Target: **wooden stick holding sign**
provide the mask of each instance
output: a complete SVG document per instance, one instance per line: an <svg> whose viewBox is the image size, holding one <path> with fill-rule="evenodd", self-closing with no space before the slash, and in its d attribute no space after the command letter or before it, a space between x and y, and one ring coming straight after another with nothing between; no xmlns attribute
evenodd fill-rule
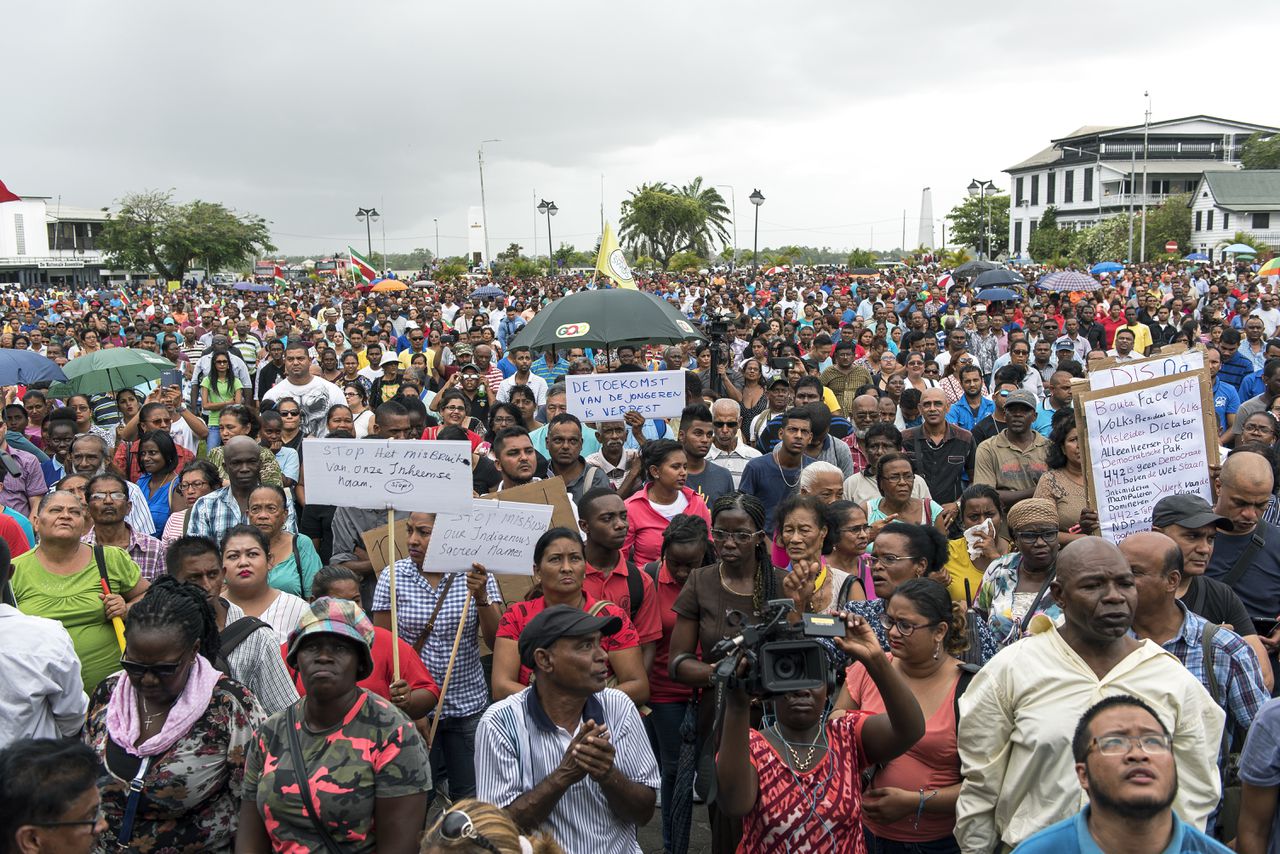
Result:
<svg viewBox="0 0 1280 854"><path fill-rule="evenodd" d="M390 620L392 637L393 681L399 681L401 677L399 651L399 635L397 609L396 582L396 574L393 559L389 576ZM387 518L388 554L395 555L395 511L394 507L387 507Z"/></svg>
<svg viewBox="0 0 1280 854"><path fill-rule="evenodd" d="M473 598L469 587L468 588L446 669L436 706L436 713L433 717L431 727L426 740L428 751L433 743L435 733L443 713L443 704L450 682L461 640L466 624L470 606Z"/></svg>

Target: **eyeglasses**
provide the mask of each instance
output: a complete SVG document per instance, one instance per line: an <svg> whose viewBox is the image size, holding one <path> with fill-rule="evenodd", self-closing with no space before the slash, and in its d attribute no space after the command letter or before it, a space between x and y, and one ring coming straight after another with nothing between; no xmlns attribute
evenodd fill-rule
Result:
<svg viewBox="0 0 1280 854"><path fill-rule="evenodd" d="M1171 737L1161 734L1146 734L1139 736L1115 735L1098 736L1092 739L1092 745L1103 755L1121 755L1126 753L1135 745L1148 755L1163 755L1169 753L1171 748Z"/></svg>
<svg viewBox="0 0 1280 854"><path fill-rule="evenodd" d="M711 533L714 540L721 541L731 540L739 544L745 544L750 542L762 533L758 531L753 532L733 531L733 532L720 529L712 529Z"/></svg>
<svg viewBox="0 0 1280 854"><path fill-rule="evenodd" d="M1034 543L1038 540L1043 540L1046 544L1056 542L1059 538L1059 531L1055 529L1053 530L1038 530L1018 531L1015 535L1020 542L1030 545Z"/></svg>
<svg viewBox="0 0 1280 854"><path fill-rule="evenodd" d="M459 405L455 405L451 406L447 406L443 407L443 411L452 412L460 412L464 413L468 410L465 406Z"/></svg>
<svg viewBox="0 0 1280 854"><path fill-rule="evenodd" d="M880 476L884 481L890 483L910 483L914 482L914 473L900 473L898 474L887 474Z"/></svg>
<svg viewBox="0 0 1280 854"><path fill-rule="evenodd" d="M724 428L738 428L740 421L713 421L713 427L717 429Z"/></svg>
<svg viewBox="0 0 1280 854"><path fill-rule="evenodd" d="M910 637L915 630L928 628L935 624L914 624L901 620L895 620L886 614L882 614L880 618L880 623L883 629L887 632L895 628L903 638Z"/></svg>
<svg viewBox="0 0 1280 854"><path fill-rule="evenodd" d="M498 848L476 830L473 822L467 814L459 810L454 810L444 814L441 820L437 831L440 837L447 840L467 839L482 848L495 854L501 854Z"/></svg>
<svg viewBox="0 0 1280 854"><path fill-rule="evenodd" d="M905 560L918 560L919 558L907 555L877 554L871 554L870 558L872 565L885 565L899 562Z"/></svg>
<svg viewBox="0 0 1280 854"><path fill-rule="evenodd" d="M100 803L93 819L70 820L41 822L26 822L32 826L48 828L55 827L72 827L86 825L91 828L96 826L105 819L105 814L102 806Z"/></svg>
<svg viewBox="0 0 1280 854"><path fill-rule="evenodd" d="M1271 426L1264 424L1247 424L1243 427L1242 432L1247 433L1254 433L1268 435L1275 435L1275 430Z"/></svg>
<svg viewBox="0 0 1280 854"><path fill-rule="evenodd" d="M141 678L150 672L160 679L165 679L174 676L183 665L182 661L156 664L145 664L133 661L121 656L120 661L121 668L131 677Z"/></svg>
<svg viewBox="0 0 1280 854"><path fill-rule="evenodd" d="M208 487L212 484L205 480L187 480L179 484L179 490L187 490L195 488L203 488Z"/></svg>
<svg viewBox="0 0 1280 854"><path fill-rule="evenodd" d="M857 534L866 532L870 530L870 525L854 525L843 527L838 529L838 532L843 533L848 533Z"/></svg>
<svg viewBox="0 0 1280 854"><path fill-rule="evenodd" d="M109 493L99 492L90 493L89 497L90 501L104 501L109 499L115 501L121 501L127 498L127 493L118 491Z"/></svg>

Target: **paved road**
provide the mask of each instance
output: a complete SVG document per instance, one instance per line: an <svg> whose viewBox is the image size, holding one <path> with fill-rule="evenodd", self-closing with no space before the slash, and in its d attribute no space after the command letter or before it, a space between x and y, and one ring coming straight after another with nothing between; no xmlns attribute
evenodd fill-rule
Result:
<svg viewBox="0 0 1280 854"><path fill-rule="evenodd" d="M711 840L705 805L697 804L694 808L688 854L708 854L711 850ZM640 847L645 854L663 854L660 811L656 811L650 823L641 829L638 835Z"/></svg>

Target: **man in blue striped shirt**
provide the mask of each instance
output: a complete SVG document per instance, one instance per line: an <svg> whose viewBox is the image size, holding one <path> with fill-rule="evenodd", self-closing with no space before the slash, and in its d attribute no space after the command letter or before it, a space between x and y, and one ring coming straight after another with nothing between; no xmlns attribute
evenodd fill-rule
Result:
<svg viewBox="0 0 1280 854"><path fill-rule="evenodd" d="M478 798L506 809L524 832L545 826L568 854L641 854L635 831L652 817L660 780L658 767L640 717L632 701L621 691L605 687L609 663L600 638L622 628L618 617L594 617L564 604L545 609L526 625L517 644L522 664L536 671L534 685L491 706L482 717L477 733L475 757Z"/></svg>

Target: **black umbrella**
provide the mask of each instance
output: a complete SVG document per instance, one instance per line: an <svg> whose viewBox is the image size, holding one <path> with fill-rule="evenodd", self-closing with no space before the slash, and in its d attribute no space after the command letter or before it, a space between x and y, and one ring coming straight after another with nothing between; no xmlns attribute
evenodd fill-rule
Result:
<svg viewBox="0 0 1280 854"><path fill-rule="evenodd" d="M646 292L631 289L613 288L581 291L554 301L541 310L513 339L511 346L542 350L556 346L608 347L622 344L677 343L706 337L681 313L665 301Z"/></svg>
<svg viewBox="0 0 1280 854"><path fill-rule="evenodd" d="M997 265L993 263L983 260L974 260L962 264L953 270L953 275L957 276L972 277L987 271L997 269Z"/></svg>
<svg viewBox="0 0 1280 854"><path fill-rule="evenodd" d="M693 791L698 762L697 737L697 705L690 702L680 728L681 746L673 792L672 803L669 807L671 818L671 845L670 854L684 854L688 851L694 798ZM709 700L712 694L705 691L703 698Z"/></svg>
<svg viewBox="0 0 1280 854"><path fill-rule="evenodd" d="M870 276L878 275L878 271L876 269L867 267L856 267L848 271L851 275Z"/></svg>
<svg viewBox="0 0 1280 854"><path fill-rule="evenodd" d="M971 286L976 289L999 287L1004 287L1014 285L1025 286L1025 280L1021 275L1014 271L1006 269L995 269L980 273L973 281Z"/></svg>

